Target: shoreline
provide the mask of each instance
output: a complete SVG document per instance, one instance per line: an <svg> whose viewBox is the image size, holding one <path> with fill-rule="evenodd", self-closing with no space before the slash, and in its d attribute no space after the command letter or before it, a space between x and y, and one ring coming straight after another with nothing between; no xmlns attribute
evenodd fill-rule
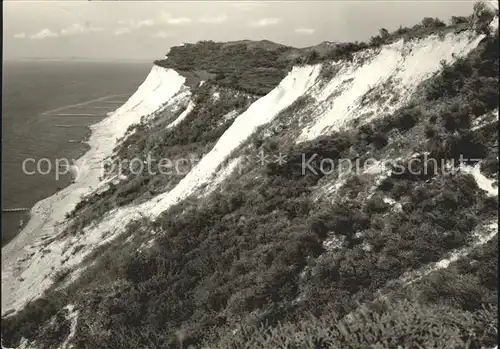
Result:
<svg viewBox="0 0 500 349"><path fill-rule="evenodd" d="M38 227L43 227L49 217L48 211L53 205L58 198L64 199L68 194L63 195L65 191L76 184L76 176L73 175L66 185L58 187L54 193L36 202L25 214L29 217L13 238L2 247L2 266L5 262L3 256L16 250L20 250L22 245L26 246L33 240L39 238L43 239L49 236L42 234L28 234L27 229L31 233ZM92 124L83 126L87 129L86 135L80 141L81 144L85 144L86 149L82 150L78 153L76 162L81 163L92 150L91 138L94 133L93 128L112 116L120 107L104 116L103 115L102 119ZM65 217L63 220L54 222L54 228L65 222ZM59 230L56 234L48 234L58 236ZM36 224L36 227L28 228ZM55 213L52 209L51 214ZM67 213L72 210L66 210ZM57 228L52 231L56 232Z"/></svg>
<svg viewBox="0 0 500 349"><path fill-rule="evenodd" d="M81 144L85 144L85 148L78 153L76 163L80 171L80 179L73 175L66 185L62 186L51 195L36 202L27 213L29 219L11 240L2 247L2 317L7 313L13 314L16 310L5 306L4 301L4 294L13 292L17 287L9 287L8 278L18 280L23 272L19 267L18 262L24 262L26 258L34 254L32 248L44 247L46 241L50 242L56 239L63 230L67 223L65 215L73 210L74 206L80 201L82 197L90 193L99 181L99 175L85 164L98 154L100 129L105 129L106 120L112 118L126 102L113 111L105 114L99 122L83 126L88 130L85 137L81 139Z"/></svg>
<svg viewBox="0 0 500 349"><path fill-rule="evenodd" d="M111 155L119 139L124 136L129 126L141 121L141 117L157 111L170 96L168 92L172 89L171 82L175 91L183 85L185 79L180 79L175 71L154 66L143 82L125 103L96 123L88 126L90 133L87 142L88 148L75 163L78 169L78 177L67 186L50 196L37 202L30 211L31 218L24 228L8 243L2 247L2 317L6 313L18 310L31 300L41 295L52 283L50 275L62 267L61 257L64 253L67 243L76 238L58 239L67 224L66 215L81 201L82 197L96 190L100 185L101 168L91 164L101 164L105 158Z"/></svg>
<svg viewBox="0 0 500 349"><path fill-rule="evenodd" d="M2 249L12 242L26 228L33 217L32 210L39 202L55 195L74 183L76 177L71 173L71 177L61 183L59 183L51 194L47 195L30 206L24 206L30 209L22 213L21 220L23 221L22 225L18 227L15 233L2 245ZM107 113L103 113L100 117L100 120L95 121L86 125L77 125L73 127L83 127L87 130L84 136L78 139L78 142L73 142L82 148L75 148L76 156L77 161L84 157L90 150L89 140L92 135L92 126L98 124L107 118L119 108L119 107L114 110ZM113 95L111 96L105 96L89 101L66 106L61 107L53 110L43 112L39 114L42 117L51 112L68 108L78 105L84 105L99 101L109 97L124 96L122 95Z"/></svg>

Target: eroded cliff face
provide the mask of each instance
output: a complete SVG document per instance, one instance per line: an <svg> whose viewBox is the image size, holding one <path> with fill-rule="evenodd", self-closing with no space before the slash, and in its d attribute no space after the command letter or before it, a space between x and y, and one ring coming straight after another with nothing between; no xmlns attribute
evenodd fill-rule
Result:
<svg viewBox="0 0 500 349"><path fill-rule="evenodd" d="M89 274L103 271L102 256L116 253L138 265L161 269L155 262L169 263L169 257L189 264L197 280L190 280L186 296L201 307L208 307L230 327L253 312L263 316L274 306L312 307L308 302L315 298L322 302L331 294L317 291L324 286L346 296L365 301L358 286L364 283L355 274L364 274L366 291L373 293L391 283L415 284L436 269L443 269L496 236L495 218L489 200L496 197L495 160L498 145L493 132L499 119L486 117L498 112L498 102L494 102L495 87L472 92L472 86L493 81L485 66L498 70L498 60L493 53L498 44L498 36L462 28L414 38L401 39L386 45L359 50L346 59L294 66L277 86L263 97L210 80L188 85L186 73L155 65L142 85L125 104L92 129L91 150L79 160L79 178L69 187L36 205L26 229L2 251L2 313L20 311L32 300L68 287L65 315L73 326L61 348L66 348L74 337L86 341L92 316L89 300L71 287L85 278L81 288L96 295L98 281L88 281ZM198 153L199 160L181 176L165 182L160 175L140 174L148 179L139 183L132 173L101 174L104 161L134 155L145 163L148 154L173 155ZM402 236L396 245L403 249L401 240L412 239L389 225L417 217L417 211L427 229L454 236L445 241L423 232L422 244L444 244L436 250L422 246L430 258L408 252L407 257L389 255L380 239L391 239L389 229ZM103 272L103 297L113 297L115 284L120 297L131 292L128 284L141 285L152 294L150 279L166 279L164 287L180 287L170 268L185 268L175 262L158 274L149 270L138 271L151 276L130 281L131 263L124 261L126 278ZM455 179L436 169L429 175L396 174L393 167L384 166L426 155L431 154L449 167L462 169ZM464 228L428 218L420 203L432 204L453 206L450 215L474 212L478 219ZM349 273L335 255L356 253L365 269L369 263L376 265L377 282L362 269ZM357 172L334 169L341 157L352 161L361 158L374 160ZM453 162L461 150L473 148L482 163L459 166ZM161 316L173 330L195 316L192 303L183 319L176 322L172 307ZM262 260L268 260L273 280L285 280L274 288L283 291L278 297L265 287L267 277L258 276L265 269ZM104 202L123 197L128 196L122 204L109 206L92 222L81 219ZM118 326L104 323L110 311L108 301L97 301L100 308L94 319L100 328ZM218 274L217 268L238 268L232 279ZM206 270L202 270L197 256L187 260L190 250L205 256ZM352 217L350 222L329 221L324 215ZM220 304L206 295L222 287ZM199 337L202 325L193 319L192 331ZM27 342L43 342L43 330ZM245 266L238 261L263 253ZM457 188L458 198L449 198L448 188ZM320 286L317 275L335 285ZM257 291L266 294L258 301L251 301ZM424 192L419 199L408 194L414 190ZM272 224L273 237L261 231ZM283 254L288 238L293 252ZM450 113L466 121L452 123ZM359 284L350 288L338 278ZM182 296L165 292L181 303ZM464 114L457 110L466 104L469 111ZM78 207L82 194L90 198ZM152 186L146 194L137 187ZM466 182L470 192L460 193ZM251 226L257 236L246 235ZM391 258L403 259L396 267ZM474 200L459 201L470 194ZM393 189L396 184L402 188L397 194ZM335 264L336 271L324 271ZM163 336L158 343L170 343ZM143 317L147 322L153 309ZM134 258L144 258L144 266Z"/></svg>

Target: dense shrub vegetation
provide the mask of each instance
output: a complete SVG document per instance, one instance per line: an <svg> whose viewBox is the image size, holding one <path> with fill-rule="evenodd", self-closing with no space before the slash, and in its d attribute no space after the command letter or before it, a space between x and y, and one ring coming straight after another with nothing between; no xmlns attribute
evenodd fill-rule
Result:
<svg viewBox="0 0 500 349"><path fill-rule="evenodd" d="M80 307L74 348L221 348L411 348L478 349L495 344L496 334L498 237L451 264L448 269L433 272L409 286L395 282L406 273L420 269L473 242L478 229L496 219L498 202L479 188L473 176L459 172L448 174L426 160L423 153L448 163L463 156L480 159L487 175L498 175L496 120L472 131L471 122L498 107L498 36L488 36L466 59L460 59L426 82L417 98L388 116L351 130L327 134L309 142L291 146L280 137L263 137L264 129L249 141L247 151L281 151L287 157L285 163L263 166L248 165L241 174L236 174L206 198L189 198L163 213L157 220L136 222L128 227L128 236L142 241L155 234L152 248L137 249L138 243L121 241L112 245L90 265L78 283L66 289L64 295L52 294L26 307L20 314L9 318L1 334L7 346L19 342L21 336L30 339L64 338L67 328L61 307L69 302ZM178 69L202 69L218 75L215 82L206 84L195 94L196 107L174 131L142 125L116 152L121 157L154 155L160 157L179 156L189 152L210 149L230 123L220 123L222 116L233 110L244 110L254 99L245 93L224 92L220 85L230 85L254 93L265 93L286 63L277 61L289 48L281 46L204 42L173 49L166 60L156 63ZM338 179L340 158L355 160L369 155L380 159L387 155L394 139L403 139L402 144L419 150L417 165L406 157L379 183L369 173L351 175L339 189L335 200L312 199L317 187ZM473 18L453 18L449 27L438 19L426 18L414 28L400 28L393 34L384 29L368 44L340 45L330 59L347 58L358 49L380 45L399 38L470 26ZM277 116L277 123L295 113L309 101L304 97ZM134 191L152 190L155 178L142 178L128 188ZM250 76L264 68L274 70L269 82ZM109 195L92 198L94 204L109 206ZM59 319L50 331L40 325L55 317ZM310 169L304 173L303 160L314 156ZM323 59L318 54L308 53L307 62ZM336 73L325 68L321 75L327 79ZM75 215L85 218L84 206L78 208ZM216 102L212 96L215 88L221 95ZM478 23L488 16L479 15L473 22ZM323 159L332 159L328 166L325 170ZM427 172L416 174L409 170L421 169ZM125 203L130 192L121 192ZM162 192L167 184L160 179Z"/></svg>
<svg viewBox="0 0 500 349"><path fill-rule="evenodd" d="M387 298L369 302L341 320L330 313L320 317L304 316L299 323L286 322L270 328L254 326L232 328L212 336L203 347L214 347L222 349L251 348L287 348L291 347L306 348L366 348L372 346L376 348L391 348L396 345L406 348L422 347L427 348L485 348L494 347L497 339L497 281L498 236L486 244L474 250L467 256L461 258L446 269L430 274L411 286L392 294Z"/></svg>
<svg viewBox="0 0 500 349"><path fill-rule="evenodd" d="M259 42L251 42L243 41L231 43L227 43L208 41L202 41L195 44L185 44L181 46L171 48L167 59L155 61L157 65L183 71L196 71L201 70L215 75L215 80L219 85L228 86L239 90L258 95L265 95L275 87L286 75L288 63L285 55L295 49L290 47L265 41Z"/></svg>

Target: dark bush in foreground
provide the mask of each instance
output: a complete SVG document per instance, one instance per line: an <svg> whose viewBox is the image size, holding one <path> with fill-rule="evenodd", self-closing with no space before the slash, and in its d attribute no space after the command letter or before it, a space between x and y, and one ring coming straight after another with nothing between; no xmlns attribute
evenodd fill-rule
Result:
<svg viewBox="0 0 500 349"><path fill-rule="evenodd" d="M64 323L66 322L63 314L65 313L62 309L64 302L62 297L58 301L54 294L49 298L40 298L27 304L23 310L19 314L2 319L2 344L8 347L15 347L19 346L20 341L23 337L29 340L34 340L44 332L53 334L45 337L53 342L62 342L69 331L69 325ZM50 328L44 331L44 328L49 320L50 320L56 315L55 325L63 327L58 327L58 330L50 332Z"/></svg>
<svg viewBox="0 0 500 349"><path fill-rule="evenodd" d="M461 312L449 307L428 305L404 301L391 304L386 304L381 308L365 308L355 312L348 318L339 321L334 318L326 316L321 318L309 318L299 324L289 323L284 323L272 328L238 328L231 333L227 333L219 340L207 343L206 347L221 349L247 348L251 349L264 348L277 348L281 349L292 348L310 349L325 348L333 349L390 348L427 348L456 349L468 347L476 348L483 333L480 328L485 325L490 325L494 323L495 308L490 308L474 314ZM491 323L487 324L482 323L483 318L489 318Z"/></svg>

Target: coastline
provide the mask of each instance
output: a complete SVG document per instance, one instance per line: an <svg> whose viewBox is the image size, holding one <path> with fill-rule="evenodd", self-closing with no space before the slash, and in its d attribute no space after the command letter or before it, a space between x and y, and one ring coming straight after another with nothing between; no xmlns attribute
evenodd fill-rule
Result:
<svg viewBox="0 0 500 349"><path fill-rule="evenodd" d="M71 211L78 201L72 193L79 193L83 195L91 189L92 183L98 182L98 177L94 176L90 173L82 174L81 172L79 181L74 175L69 183L51 195L37 202L28 212L29 218L17 234L6 245L2 247L2 293L11 291L5 288L4 281L4 277L5 273L11 272L13 277L17 277L19 273L14 263L22 259L24 252L38 246L42 246L60 233L59 227L64 223L66 213ZM112 116L112 113L103 117L103 119L91 125L85 126L88 130L87 135L80 142L86 145L86 149L81 151L78 157L77 162L78 166L84 165L94 149L98 146L97 141L93 135L96 135L96 131L102 123ZM2 314L6 310L2 301Z"/></svg>
<svg viewBox="0 0 500 349"><path fill-rule="evenodd" d="M27 211L17 213L13 212L9 212L9 214L17 214L22 222L18 227L15 233L9 233L7 242L2 244L2 249L6 246L20 234L26 227L32 219L32 210L38 203L54 195L68 187L74 182L75 177L71 172L69 177L59 179L57 187L50 194L35 202L35 204L23 206L30 209ZM106 113L103 112L99 120L95 120L87 125L67 125L71 127L84 127L86 131L84 135L79 138L75 141L71 142L79 145L72 150L72 158L79 159L83 157L90 149L90 147L88 143L92 134L92 130L91 127L101 122L111 115L109 114L115 111L111 111ZM76 106L81 106L105 100L105 99L126 96L124 93L119 95L106 96L84 102L68 105L40 113L40 116L51 116L50 113L61 110L69 109ZM4 214L8 212L1 212Z"/></svg>
<svg viewBox="0 0 500 349"><path fill-rule="evenodd" d="M64 250L64 241L57 241L58 234L64 230L66 222L65 214L72 210L83 197L99 187L102 161L111 155L118 139L122 137L130 125L140 122L142 116L147 115L158 110L169 96L169 89L177 91L184 82L185 78L179 78L177 73L171 70L153 66L149 74L133 95L126 102L97 123L88 126L90 133L87 141L82 141L88 145L88 150L79 157L75 164L78 169L78 177L67 186L54 194L36 203L30 211L31 218L24 228L8 243L2 247L2 316L13 308L18 309L26 303L43 292L51 283L49 275L56 267L61 268L60 257ZM168 86L169 79L174 81L174 88Z"/></svg>
<svg viewBox="0 0 500 349"><path fill-rule="evenodd" d="M18 236L26 227L32 219L32 211L37 204L42 201L54 195L63 190L72 184L75 179L75 175L71 175L73 176L57 187L52 194L36 202L33 206L29 207L29 210L24 212L20 212L20 218L22 222L16 232L2 247L2 249L6 246ZM88 125L84 125L87 131L85 135L75 143L79 144L84 145L83 149L77 149L76 159L79 159L85 155L90 149L88 142L92 134L91 126L97 124L110 116L108 115L103 115L102 119L98 121Z"/></svg>

